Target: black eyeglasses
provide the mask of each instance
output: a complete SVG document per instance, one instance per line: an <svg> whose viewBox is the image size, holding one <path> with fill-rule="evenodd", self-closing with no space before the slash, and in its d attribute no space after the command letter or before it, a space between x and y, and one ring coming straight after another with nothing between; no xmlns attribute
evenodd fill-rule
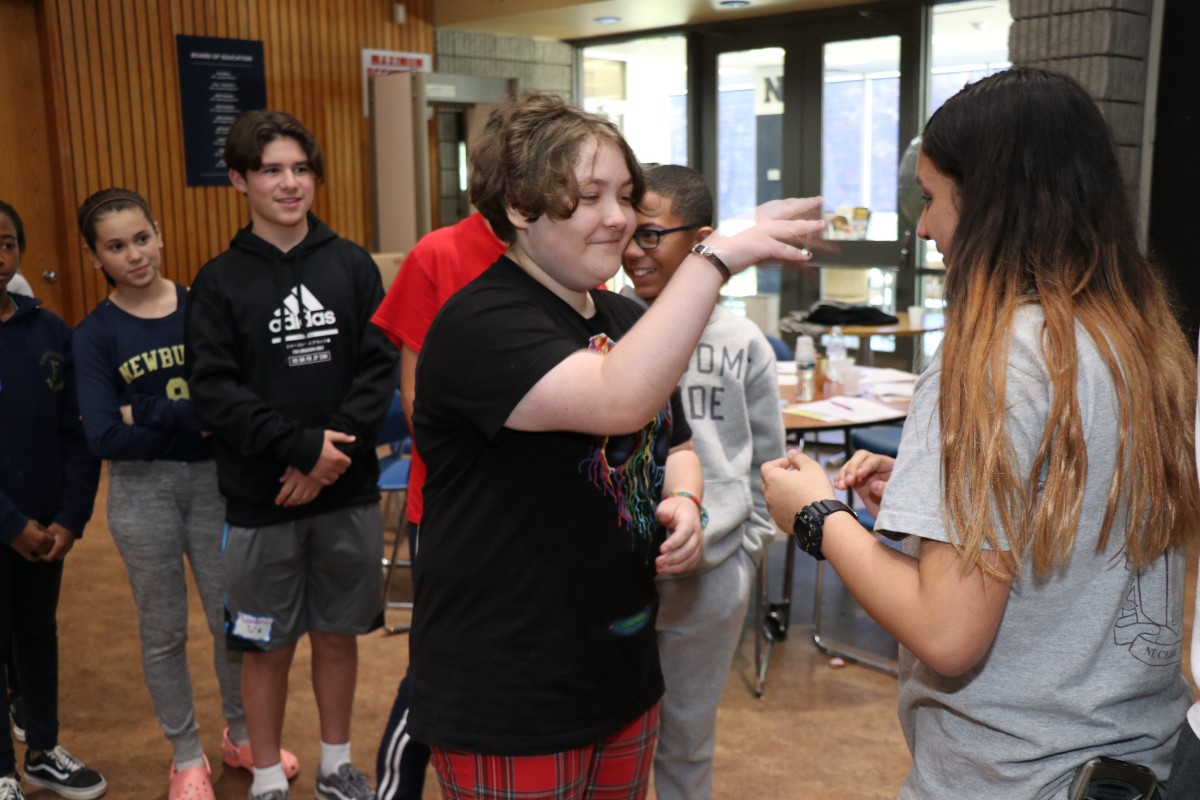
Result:
<svg viewBox="0 0 1200 800"><path fill-rule="evenodd" d="M668 234L684 231L697 229L704 226L700 224L693 224L664 230L646 229L638 228L633 235L633 239L642 250L647 251L655 249L659 246L661 237Z"/></svg>

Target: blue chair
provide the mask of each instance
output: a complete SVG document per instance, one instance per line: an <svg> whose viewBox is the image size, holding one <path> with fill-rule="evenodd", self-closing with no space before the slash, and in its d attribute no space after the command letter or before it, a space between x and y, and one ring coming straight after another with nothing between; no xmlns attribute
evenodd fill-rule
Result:
<svg viewBox="0 0 1200 800"><path fill-rule="evenodd" d="M398 389L394 395L384 426L377 441L377 448L387 448L388 452L379 459L380 476L377 484L387 510L389 500L402 493L395 535L390 555L381 559L385 575L383 594L385 609L412 609L412 602L390 600L390 591L396 567L412 568L411 559L399 559L400 543L407 538L408 527L406 513L407 495L411 463L411 441ZM385 625L384 630L387 635L406 632L410 629L409 625Z"/></svg>
<svg viewBox="0 0 1200 800"><path fill-rule="evenodd" d="M851 432L851 443L854 450L863 449L879 454L890 456L894 458L897 454L902 432L902 426L896 425L853 429Z"/></svg>
<svg viewBox="0 0 1200 800"><path fill-rule="evenodd" d="M795 358L792 349L780 338L771 334L764 334L768 342L771 346L775 354L777 361L791 361Z"/></svg>

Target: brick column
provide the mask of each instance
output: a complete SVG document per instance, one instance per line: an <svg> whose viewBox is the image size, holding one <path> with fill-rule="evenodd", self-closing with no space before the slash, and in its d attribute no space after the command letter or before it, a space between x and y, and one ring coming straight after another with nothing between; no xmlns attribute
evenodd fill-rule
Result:
<svg viewBox="0 0 1200 800"><path fill-rule="evenodd" d="M1091 93L1111 127L1122 169L1131 192L1136 195L1140 179L1142 137L1149 47L1151 0L1009 0L1013 21L1009 42L1010 58L1014 65L1040 67L1057 70L1075 77Z"/></svg>
<svg viewBox="0 0 1200 800"><path fill-rule="evenodd" d="M574 73L574 48L567 43L516 36L498 35L450 29L437 29L436 34L436 71L443 73L516 79L520 91L541 91L556 94L571 102Z"/></svg>

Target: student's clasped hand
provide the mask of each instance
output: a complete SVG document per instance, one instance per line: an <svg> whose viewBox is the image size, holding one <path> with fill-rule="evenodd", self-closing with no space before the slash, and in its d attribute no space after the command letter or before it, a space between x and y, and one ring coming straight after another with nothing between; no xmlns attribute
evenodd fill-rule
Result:
<svg viewBox="0 0 1200 800"><path fill-rule="evenodd" d="M75 534L61 525L54 522L47 529L52 541L52 547L41 557L43 561L62 561L74 545L76 540Z"/></svg>
<svg viewBox="0 0 1200 800"><path fill-rule="evenodd" d="M655 566L658 573L679 574L687 571L698 563L703 554L703 529L701 523L699 509L690 499L682 497L669 497L663 499L658 505L656 513L657 521L668 531L668 537L660 548L660 555L656 558Z"/></svg>
<svg viewBox="0 0 1200 800"><path fill-rule="evenodd" d="M819 463L798 450L791 449L786 457L764 463L760 471L763 482L763 493L773 518L781 530L792 531L795 514L805 506L817 501L834 497L833 487L825 470Z"/></svg>
<svg viewBox="0 0 1200 800"><path fill-rule="evenodd" d="M319 482L323 486L331 485L348 469L351 463L351 458L336 447L336 444L348 444L357 441L355 436L338 431L326 429L324 433L324 441L321 454L317 462L308 473L308 477Z"/></svg>
<svg viewBox="0 0 1200 800"><path fill-rule="evenodd" d="M39 523L35 520L29 519L25 527L12 541L9 545L26 560L32 562L42 559L51 551L55 543L54 537Z"/></svg>
<svg viewBox="0 0 1200 800"><path fill-rule="evenodd" d="M280 478L281 488L275 499L275 505L289 507L307 504L315 499L323 488L321 483L298 470L294 467L288 466L284 473Z"/></svg>

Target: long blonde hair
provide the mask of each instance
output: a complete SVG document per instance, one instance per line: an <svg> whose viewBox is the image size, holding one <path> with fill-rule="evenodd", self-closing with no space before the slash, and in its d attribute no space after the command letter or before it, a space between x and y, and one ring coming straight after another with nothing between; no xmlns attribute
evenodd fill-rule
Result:
<svg viewBox="0 0 1200 800"><path fill-rule="evenodd" d="M1118 418L1112 421L1118 454L1096 552L1105 550L1122 505L1126 505L1124 551L1131 563L1141 567L1171 547L1184 545L1195 531L1200 503L1194 448L1195 379L1192 352L1173 315L1162 278L1137 247L1135 225L1107 127L1087 92L1071 78L1045 70L1011 69L967 86L933 115L922 137L922 154L956 185L959 215L945 286L947 309L939 401L944 510L966 570L978 564L994 574L998 569L980 558L982 549L1008 549L1018 566L1029 560L1038 576L1064 563L1073 550L1088 472L1088 457L1077 390L1076 324L1083 326L1110 372L1117 392ZM1050 406L1045 429L1028 473L1021 475L1006 422L1005 384L1015 312L1031 301L1040 305L1044 320L1043 351L1050 382Z"/></svg>

